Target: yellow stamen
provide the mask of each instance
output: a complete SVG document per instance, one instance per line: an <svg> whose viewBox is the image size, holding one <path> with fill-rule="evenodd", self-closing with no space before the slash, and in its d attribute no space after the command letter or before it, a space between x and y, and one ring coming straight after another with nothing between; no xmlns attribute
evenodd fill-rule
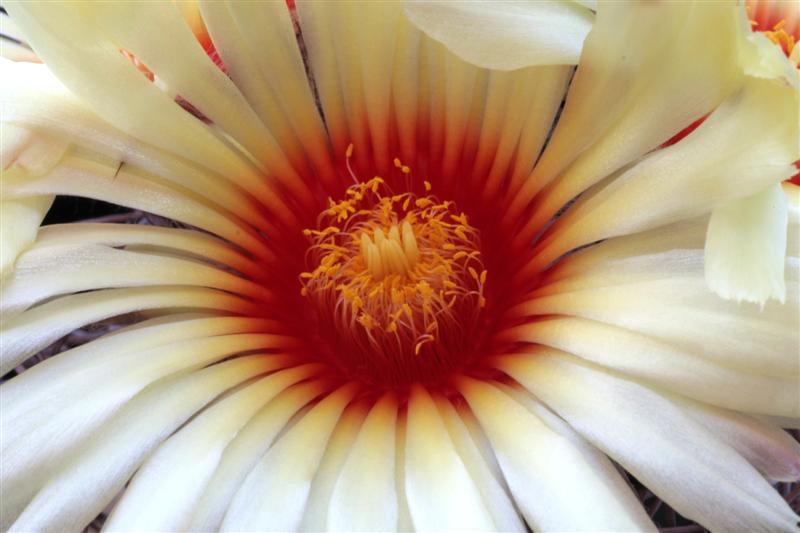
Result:
<svg viewBox="0 0 800 533"><path fill-rule="evenodd" d="M344 199L338 202L331 200L319 219L321 229L308 229L303 232L310 240L311 271L300 274L303 295L316 301L338 323L337 330L353 336L356 343L369 353L392 353L401 358L403 346L417 354L427 345L434 351L443 331L460 332L466 325L456 321L460 313L474 320L483 304L483 294L487 276L480 259L478 232L468 224L466 215L455 210L452 202L440 202L435 196L415 197L412 193L393 194L380 176L365 182L359 182L349 188Z"/></svg>

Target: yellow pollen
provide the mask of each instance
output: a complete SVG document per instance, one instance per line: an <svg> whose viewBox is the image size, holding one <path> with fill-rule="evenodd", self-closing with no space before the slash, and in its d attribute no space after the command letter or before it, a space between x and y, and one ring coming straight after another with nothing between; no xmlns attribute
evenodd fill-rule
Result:
<svg viewBox="0 0 800 533"><path fill-rule="evenodd" d="M349 188L341 201L331 201L318 220L319 229L306 229L303 234L310 240L309 271L300 274L301 293L316 303L318 309L335 322L336 332L349 337L365 353L402 358L408 354L439 350L443 339L464 338L463 332L473 324L485 302L484 293L488 273L482 265L478 232L468 224L466 215L455 210L453 202L441 202L434 196L417 197L411 193L394 194L382 178L377 176L366 182L359 182ZM393 163L404 172L406 167L398 160Z"/></svg>
<svg viewBox="0 0 800 533"><path fill-rule="evenodd" d="M781 20L778 24L775 25L771 31L763 31L764 35L783 50L786 55L787 56L791 57L796 44L794 36L786 32L785 28L786 22L785 20Z"/></svg>

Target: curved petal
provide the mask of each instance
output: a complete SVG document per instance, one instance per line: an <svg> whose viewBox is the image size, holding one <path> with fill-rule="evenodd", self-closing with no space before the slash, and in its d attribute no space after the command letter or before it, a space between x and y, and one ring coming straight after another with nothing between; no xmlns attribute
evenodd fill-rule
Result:
<svg viewBox="0 0 800 533"><path fill-rule="evenodd" d="M115 43L102 34L102 30L87 14L69 4L55 4L48 2L11 2L4 4L35 50L62 82L110 123L136 138L163 148L204 165L224 175L236 175L243 181L252 183L256 191L260 177L247 162L245 157L219 138L211 128L184 110L167 94L145 77L121 51Z"/></svg>
<svg viewBox="0 0 800 533"><path fill-rule="evenodd" d="M138 471L114 509L104 527L112 531L184 531L191 522L194 509L217 465L224 449L237 433L266 403L290 386L313 375L320 370L319 365L309 364L275 372L230 394L203 412L159 446Z"/></svg>
<svg viewBox="0 0 800 533"><path fill-rule="evenodd" d="M4 144L6 140L5 132L17 128L24 128L35 134L38 139L56 139L77 145L111 159L116 169L119 162L134 166L158 176L232 212L236 212L261 227L267 227L259 203L244 192L235 175L218 174L169 152L137 139L121 131L102 119L74 95L42 64L23 64L0 61L0 76L15 81L0 86L0 102L3 106ZM248 189L255 192L251 185Z"/></svg>
<svg viewBox="0 0 800 533"><path fill-rule="evenodd" d="M4 374L28 358L70 332L84 325L127 313L149 309L201 309L232 313L241 312L254 307L243 299L221 291L197 287L158 286L94 291L59 298L35 307L3 321L0 331L3 341L3 349L0 355L0 373Z"/></svg>
<svg viewBox="0 0 800 533"><path fill-rule="evenodd" d="M187 319L177 315L169 320L159 319L110 334L98 340L50 358L0 386L4 413L0 420L2 434L0 500L0 514L4 520L12 520L38 488L38 484L71 453L117 409L150 383L173 373L189 371L243 352L263 350L287 343L285 338L241 332L258 331L257 321L238 318ZM292 358L277 355L287 364Z"/></svg>
<svg viewBox="0 0 800 533"><path fill-rule="evenodd" d="M476 425L470 429L464 419L471 420L464 414L470 411L465 406L460 414L448 398L438 394L433 397L441 417L448 431L450 437L469 474L479 491L499 531L508 532L526 532L526 526L513 503L501 471L496 463L494 452L488 442L481 443L487 445L485 450L480 449L474 432L482 432L473 418L471 422Z"/></svg>
<svg viewBox="0 0 800 533"><path fill-rule="evenodd" d="M187 530L199 532L218 531L227 508L241 483L256 463L267 451L295 414L316 397L326 392L331 386L323 380L310 380L288 388L267 404L241 428L225 449L213 474L206 485L202 496L198 499L191 517L191 523Z"/></svg>
<svg viewBox="0 0 800 533"><path fill-rule="evenodd" d="M800 443L785 431L775 424L736 412L688 400L674 395L671 400L704 427L708 429L722 441L728 444L753 465L771 482L796 482L800 477Z"/></svg>
<svg viewBox="0 0 800 533"><path fill-rule="evenodd" d="M711 289L725 299L763 304L771 298L783 303L786 299L786 286L784 275L787 235L787 221L788 211L787 200L780 184L776 183L764 191L748 197L733 201L712 211L708 229L705 253L705 267L706 281Z"/></svg>
<svg viewBox="0 0 800 533"><path fill-rule="evenodd" d="M405 478L406 494L415 530L434 531L458 530L467 531L489 531L497 529L489 511L453 444L434 402L428 392L421 385L413 385L409 402L405 454Z"/></svg>
<svg viewBox="0 0 800 533"><path fill-rule="evenodd" d="M393 531L397 525L397 500L394 470L395 462L394 445L398 404L393 394L387 393L372 409L363 424L354 443L350 448L347 458L341 469L333 491L327 516L327 529L335 531Z"/></svg>
<svg viewBox="0 0 800 533"><path fill-rule="evenodd" d="M635 332L580 318L565 317L539 321L508 331L508 340L540 344L557 348L671 391L708 403L742 411L779 416L800 416L798 376L763 376L735 370ZM546 348L533 347L525 352L531 357L538 357Z"/></svg>
<svg viewBox="0 0 800 533"><path fill-rule="evenodd" d="M21 311L40 301L58 295L103 288L167 285L202 286L230 291L236 294L253 296L262 301L269 301L272 293L262 286L201 262L147 253L116 249L112 247L90 244L77 246L68 244L63 246L49 246L29 249L18 261L17 267L5 283L2 304L3 311L12 313Z"/></svg>
<svg viewBox="0 0 800 533"><path fill-rule="evenodd" d="M548 235L537 247L535 263L544 266L573 248L605 238L637 232L704 214L733 200L761 192L796 173L793 163L800 157L800 146L797 142L800 126L793 116L798 107L798 94L792 89L772 80L748 78L740 90L733 94L694 131L679 143L651 153L598 191L589 193L557 220Z"/></svg>
<svg viewBox="0 0 800 533"><path fill-rule="evenodd" d="M329 395L301 417L275 444L251 471L240 486L226 513L221 526L222 531L284 531L297 529L301 522L303 511L306 505L313 479L330 438L342 413L357 392L360 386L352 383L343 386Z"/></svg>
<svg viewBox="0 0 800 533"><path fill-rule="evenodd" d="M540 398L590 442L606 453L680 513L712 530L791 530L799 519L785 501L744 458L660 394L634 381L620 378L569 355L554 351L543 351L534 357L509 357L498 359L498 366Z"/></svg>
<svg viewBox="0 0 800 533"><path fill-rule="evenodd" d="M14 264L20 254L35 240L40 225L53 202L54 197L50 195L42 195L8 200L0 200L0 280L4 280L7 275L13 270Z"/></svg>
<svg viewBox="0 0 800 533"><path fill-rule="evenodd" d="M405 3L405 12L410 21L429 36L443 44L461 58L480 67L499 70L512 70L527 66L556 65L577 65L584 40L592 26L594 17L592 11L572 2L550 1L475 1L412 0Z"/></svg>
<svg viewBox="0 0 800 533"><path fill-rule="evenodd" d="M22 251L35 240L38 229L53 201L53 195L40 195L14 198L10 199L4 179L0 185L0 279L5 277ZM30 128L6 123L4 119L2 126L2 138L0 138L0 165L3 178L11 171L26 176L39 176L48 172L61 160L70 145L62 139L40 133ZM7 61L0 60L0 71L5 72ZM5 119L5 108L3 114Z"/></svg>
<svg viewBox="0 0 800 533"><path fill-rule="evenodd" d="M333 494L340 474L349 456L351 449L356 441L365 420L373 406L374 399L362 398L347 406L332 433L313 479L301 521L297 531L315 532L331 530L328 526L330 513L335 511L331 505Z"/></svg>
<svg viewBox="0 0 800 533"><path fill-rule="evenodd" d="M142 210L185 223L221 236L260 255L265 241L247 222L232 212L221 208L187 189L175 185L168 180L132 165L94 153L87 153L77 149L72 151L54 168L46 174L35 178L8 171L4 178L4 197L14 198L46 194L59 194L88 197ZM274 234L274 225L267 224L263 229Z"/></svg>
<svg viewBox="0 0 800 533"><path fill-rule="evenodd" d="M633 235L612 239L571 254L552 268L541 280L538 288L522 298L523 302L508 311L510 321L526 317L563 315L586 318L623 328L622 335L637 332L696 358L700 364L732 369L751 376L796 377L800 369L797 353L800 336L797 326L800 316L798 277L800 273L795 258L787 262L787 303L769 302L762 306L722 300L709 290L705 283L702 245L706 223L703 218ZM797 222L793 220L789 227L789 235L797 233ZM796 253L797 243L790 242L790 253ZM539 333L546 334L540 325Z"/></svg>
<svg viewBox="0 0 800 533"><path fill-rule="evenodd" d="M744 9L732 1L690 3L637 1L633 2L600 2L597 7L597 19L588 37L559 122L535 170L520 189L509 191L512 203L505 215L505 223L516 224L524 208L542 190L541 197L536 200L531 220L520 239L528 240L570 200L591 186L664 142L718 105L741 81L741 66L736 51L741 38ZM707 38L709 27L714 27L714 39Z"/></svg>
<svg viewBox="0 0 800 533"><path fill-rule="evenodd" d="M51 531L80 530L85 527L106 507L152 450L197 411L224 391L258 375L275 369L280 360L272 357L249 356L218 364L187 375L164 379L146 388L121 408L79 452L58 468L12 526L11 530L26 531Z"/></svg>
<svg viewBox="0 0 800 533"><path fill-rule="evenodd" d="M459 378L458 385L490 439L512 493L530 527L539 531L655 531L654 527L630 489L606 459L598 454L592 457L581 450L568 438L549 426L538 417L497 388L474 379Z"/></svg>

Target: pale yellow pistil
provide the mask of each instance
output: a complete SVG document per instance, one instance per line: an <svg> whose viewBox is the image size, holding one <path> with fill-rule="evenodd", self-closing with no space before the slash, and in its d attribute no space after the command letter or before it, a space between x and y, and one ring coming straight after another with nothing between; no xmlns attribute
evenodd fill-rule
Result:
<svg viewBox="0 0 800 533"><path fill-rule="evenodd" d="M371 238L368 232L361 233L360 244L361 256L371 275L375 280L382 280L388 275L394 274L404 276L410 274L420 257L413 229L409 221L403 221L399 230L396 224L392 225L387 234L380 228L375 228Z"/></svg>

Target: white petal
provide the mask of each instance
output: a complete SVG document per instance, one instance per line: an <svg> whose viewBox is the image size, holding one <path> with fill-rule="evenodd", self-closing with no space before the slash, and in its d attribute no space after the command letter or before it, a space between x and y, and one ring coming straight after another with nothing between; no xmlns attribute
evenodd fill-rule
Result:
<svg viewBox="0 0 800 533"><path fill-rule="evenodd" d="M334 178L325 130L317 110L289 12L284 2L231 2L215 1L200 3L204 21L227 71L291 160L295 168L301 169L307 156L325 183L330 184Z"/></svg>
<svg viewBox="0 0 800 533"><path fill-rule="evenodd" d="M706 279L711 289L724 298L739 301L753 302L762 304L772 298L784 303L786 299L786 286L784 278L784 269L786 250L788 205L786 197L780 184L776 183L764 191L751 196L733 201L714 210L709 223L705 253Z"/></svg>
<svg viewBox="0 0 800 533"><path fill-rule="evenodd" d="M473 379L463 378L459 382L459 390L463 393L490 439L512 493L530 527L538 531L637 531L655 529L632 492L608 461L600 455L591 456L583 452L567 438L548 426L538 417L495 387Z"/></svg>
<svg viewBox="0 0 800 533"><path fill-rule="evenodd" d="M800 477L800 444L793 437L776 425L747 415L687 400L676 396L671 398L674 403L684 409L687 413L724 442L729 444L763 474L771 482L796 482Z"/></svg>
<svg viewBox="0 0 800 533"><path fill-rule="evenodd" d="M237 153L216 136L212 129L181 108L177 103L143 75L120 51L118 46L102 34L102 29L85 13L68 4L53 4L49 2L6 2L5 6L39 55L64 84L106 120L128 134L202 164L222 174L235 175L245 182L251 182L255 187L261 179L247 164L242 154Z"/></svg>
<svg viewBox="0 0 800 533"><path fill-rule="evenodd" d="M537 193L550 184L536 204L532 219L522 239L527 241L569 201L592 185L662 144L694 121L711 111L733 90L741 79L741 70L736 52L741 32L741 14L733 2L696 2L599 2L596 21L585 43L578 70L571 84L565 107L557 126L535 170L520 190L509 190L513 204L504 216L508 223L516 223L523 209ZM708 39L708 28L714 26L714 39Z"/></svg>
<svg viewBox="0 0 800 533"><path fill-rule="evenodd" d="M59 194L88 197L142 210L195 226L226 238L232 242L258 254L264 242L250 226L236 214L220 208L190 192L144 170L98 154L75 149L62 160L58 166L45 175L35 178L11 171L4 176L4 197L11 198L45 194Z"/></svg>
<svg viewBox="0 0 800 533"><path fill-rule="evenodd" d="M202 496L198 499L191 517L191 524L186 530L201 532L214 531L218 530L231 501L242 482L256 463L266 452L293 416L309 402L329 389L331 385L321 380L311 380L288 388L265 406L243 426L225 449L217 467L207 484Z"/></svg>
<svg viewBox="0 0 800 533"><path fill-rule="evenodd" d="M353 142L360 147L364 146L363 137L357 139L349 131L347 111L345 104L345 91L340 80L340 72L345 72L345 68L338 66L337 49L343 46L342 35L350 35L351 28L345 28L338 23L337 12L340 7L328 2L297 0L295 4L308 56L308 63L312 70L320 104L323 110L325 123L334 153L340 157L346 152L349 143ZM355 157L360 158L364 149L355 151ZM357 55L348 58L352 62L357 62ZM350 78L351 71L347 71L347 78ZM351 79L350 83L356 82Z"/></svg>
<svg viewBox="0 0 800 533"><path fill-rule="evenodd" d="M441 42L462 59L481 67L502 70L511 70L527 66L542 65L572 65L578 62L584 39L591 28L594 18L591 11L571 2L542 1L514 2L413 0L406 3L405 9L406 15L416 26L434 39Z"/></svg>
<svg viewBox="0 0 800 533"><path fill-rule="evenodd" d="M157 175L218 205L237 213L262 227L267 227L258 202L245 194L237 176L216 174L201 166L137 139L117 129L97 115L59 82L44 64L23 64L0 61L0 77L14 79L14 83L0 85L0 102L3 106L3 130L14 124L36 133L38 137L59 139L76 144L111 158L115 164L122 161ZM248 189L255 191L252 184L248 184Z"/></svg>
<svg viewBox="0 0 800 533"><path fill-rule="evenodd" d="M2 433L0 500L3 519L13 520L14 516L39 487L35 485L73 451L118 408L150 383L170 374L192 370L239 353L292 347L290 340L278 336L239 332L258 331L258 321L239 318L216 318L179 321L175 320L157 320L108 335L98 340L64 352L43 362L5 383L0 388L3 410L0 426ZM287 356L276 356L285 364L293 360Z"/></svg>
<svg viewBox="0 0 800 533"><path fill-rule="evenodd" d="M491 514L498 531L509 532L526 532L525 524L511 500L505 480L496 463L494 452L487 440L487 456L479 447L474 436L464 419L468 419L469 408L462 408L462 413L458 413L450 400L440 395L435 395L434 400L454 446L480 493L482 498ZM477 425L472 430L482 431Z"/></svg>
<svg viewBox="0 0 800 533"><path fill-rule="evenodd" d="M197 411L225 390L255 376L273 369L277 359L263 356L252 356L221 363L187 375L164 379L148 387L121 408L119 412L73 457L60 466L13 525L11 529L22 531L51 531L80 530L92 521L110 502L153 448Z"/></svg>
<svg viewBox="0 0 800 533"><path fill-rule="evenodd" d="M91 34L93 25L102 29L102 37L95 35L97 48L104 46L104 38L131 53L152 71L169 92L183 97L243 146L258 162L299 194L306 191L299 182L299 178L277 145L273 137L260 121L233 83L209 58L186 23L177 5L173 3L118 1L111 4L97 4L93 2L72 2L69 10L81 10L84 14L83 31Z"/></svg>
<svg viewBox="0 0 800 533"><path fill-rule="evenodd" d="M104 527L112 531L184 531L191 522L194 508L217 465L224 449L242 427L268 402L286 388L318 372L319 365L304 365L274 373L240 389L224 398L196 417L188 424L158 447L136 474L113 511Z"/></svg>
<svg viewBox="0 0 800 533"><path fill-rule="evenodd" d="M17 258L36 238L37 232L42 221L53 203L53 196L43 195L9 200L0 200L0 279L4 278L11 271Z"/></svg>
<svg viewBox="0 0 800 533"><path fill-rule="evenodd" d="M781 416L800 416L798 375L775 377L758 375L735 370L709 361L692 353L628 330L580 318L564 317L543 320L519 327L508 333L508 340L551 346L638 378L649 383L708 403L742 411ZM530 357L537 357L540 352L546 352L546 348L532 347Z"/></svg>
<svg viewBox="0 0 800 533"><path fill-rule="evenodd" d="M575 247L609 237L641 231L703 214L732 200L758 193L796 173L793 163L800 157L800 145L796 141L800 124L792 117L798 107L798 96L792 89L771 80L749 78L740 90L732 95L693 132L679 143L651 153L597 192L590 192L557 220L548 236L538 247L535 263L545 265Z"/></svg>
<svg viewBox="0 0 800 533"><path fill-rule="evenodd" d="M342 412L358 390L358 385L350 384L342 387L328 396L307 413L290 429L283 435L251 471L239 488L230 505L221 526L222 531L284 531L296 529L301 522L312 482L330 437Z"/></svg>
<svg viewBox="0 0 800 533"><path fill-rule="evenodd" d="M250 294L262 300L270 300L269 291L253 283L198 261L117 249L100 245L69 245L31 248L18 260L16 268L5 284L2 305L3 311L15 311L22 310L43 299L62 294L101 288L166 285L194 285L226 290L239 294Z"/></svg>
<svg viewBox="0 0 800 533"><path fill-rule="evenodd" d="M745 459L663 397L638 383L613 376L573 357L554 352L538 354L534 357L515 357L501 360L500 367L533 392L589 441L606 453L682 515L712 530L791 530L798 519L784 500Z"/></svg>
<svg viewBox="0 0 800 533"><path fill-rule="evenodd" d="M800 292L798 288L798 265L787 264L788 281L787 304L769 302L763 306L722 300L708 289L703 278L703 253L701 248L706 220L697 220L620 238L612 239L570 255L554 267L541 282L541 287L524 297L526 301L509 312L509 317L548 315L568 315L584 317L641 333L719 365L750 374L782 378L799 375L800 363L796 355L800 337L797 324L800 319Z"/></svg>
<svg viewBox="0 0 800 533"><path fill-rule="evenodd" d="M345 462L342 467L330 500L330 508L327 515L327 529L337 531L386 531L395 530L397 525L397 497L395 489L396 485L394 473L395 463L394 449L397 411L398 407L396 398L391 394L386 394L372 409L363 424L354 443L350 448Z"/></svg>
<svg viewBox="0 0 800 533"><path fill-rule="evenodd" d="M463 531L484 531L497 529L490 514L451 440L434 402L427 391L419 385L413 385L409 402L405 454L405 484L408 503L415 530L432 531L458 530Z"/></svg>
<svg viewBox="0 0 800 533"><path fill-rule="evenodd" d="M0 355L0 373L6 373L24 360L63 336L84 325L127 313L149 309L169 308L206 309L234 312L247 305L244 300L221 291L195 287L178 287L160 286L149 287L95 291L63 297L40 305L4 321L2 325L3 349Z"/></svg>
<svg viewBox="0 0 800 533"><path fill-rule="evenodd" d="M56 224L43 227L37 236L35 247L56 246L71 244L78 245L91 243L142 251L161 251L174 255L191 258L228 266L237 271L253 277L263 275L264 269L229 243L206 233L198 231L148 225L99 223L82 222L78 224Z"/></svg>
<svg viewBox="0 0 800 533"><path fill-rule="evenodd" d="M331 435L312 481L306 505L297 531L317 532L330 530L328 523L329 513L334 512L331 508L331 503L336 483L366 418L374 404L374 399L362 398L347 406Z"/></svg>

